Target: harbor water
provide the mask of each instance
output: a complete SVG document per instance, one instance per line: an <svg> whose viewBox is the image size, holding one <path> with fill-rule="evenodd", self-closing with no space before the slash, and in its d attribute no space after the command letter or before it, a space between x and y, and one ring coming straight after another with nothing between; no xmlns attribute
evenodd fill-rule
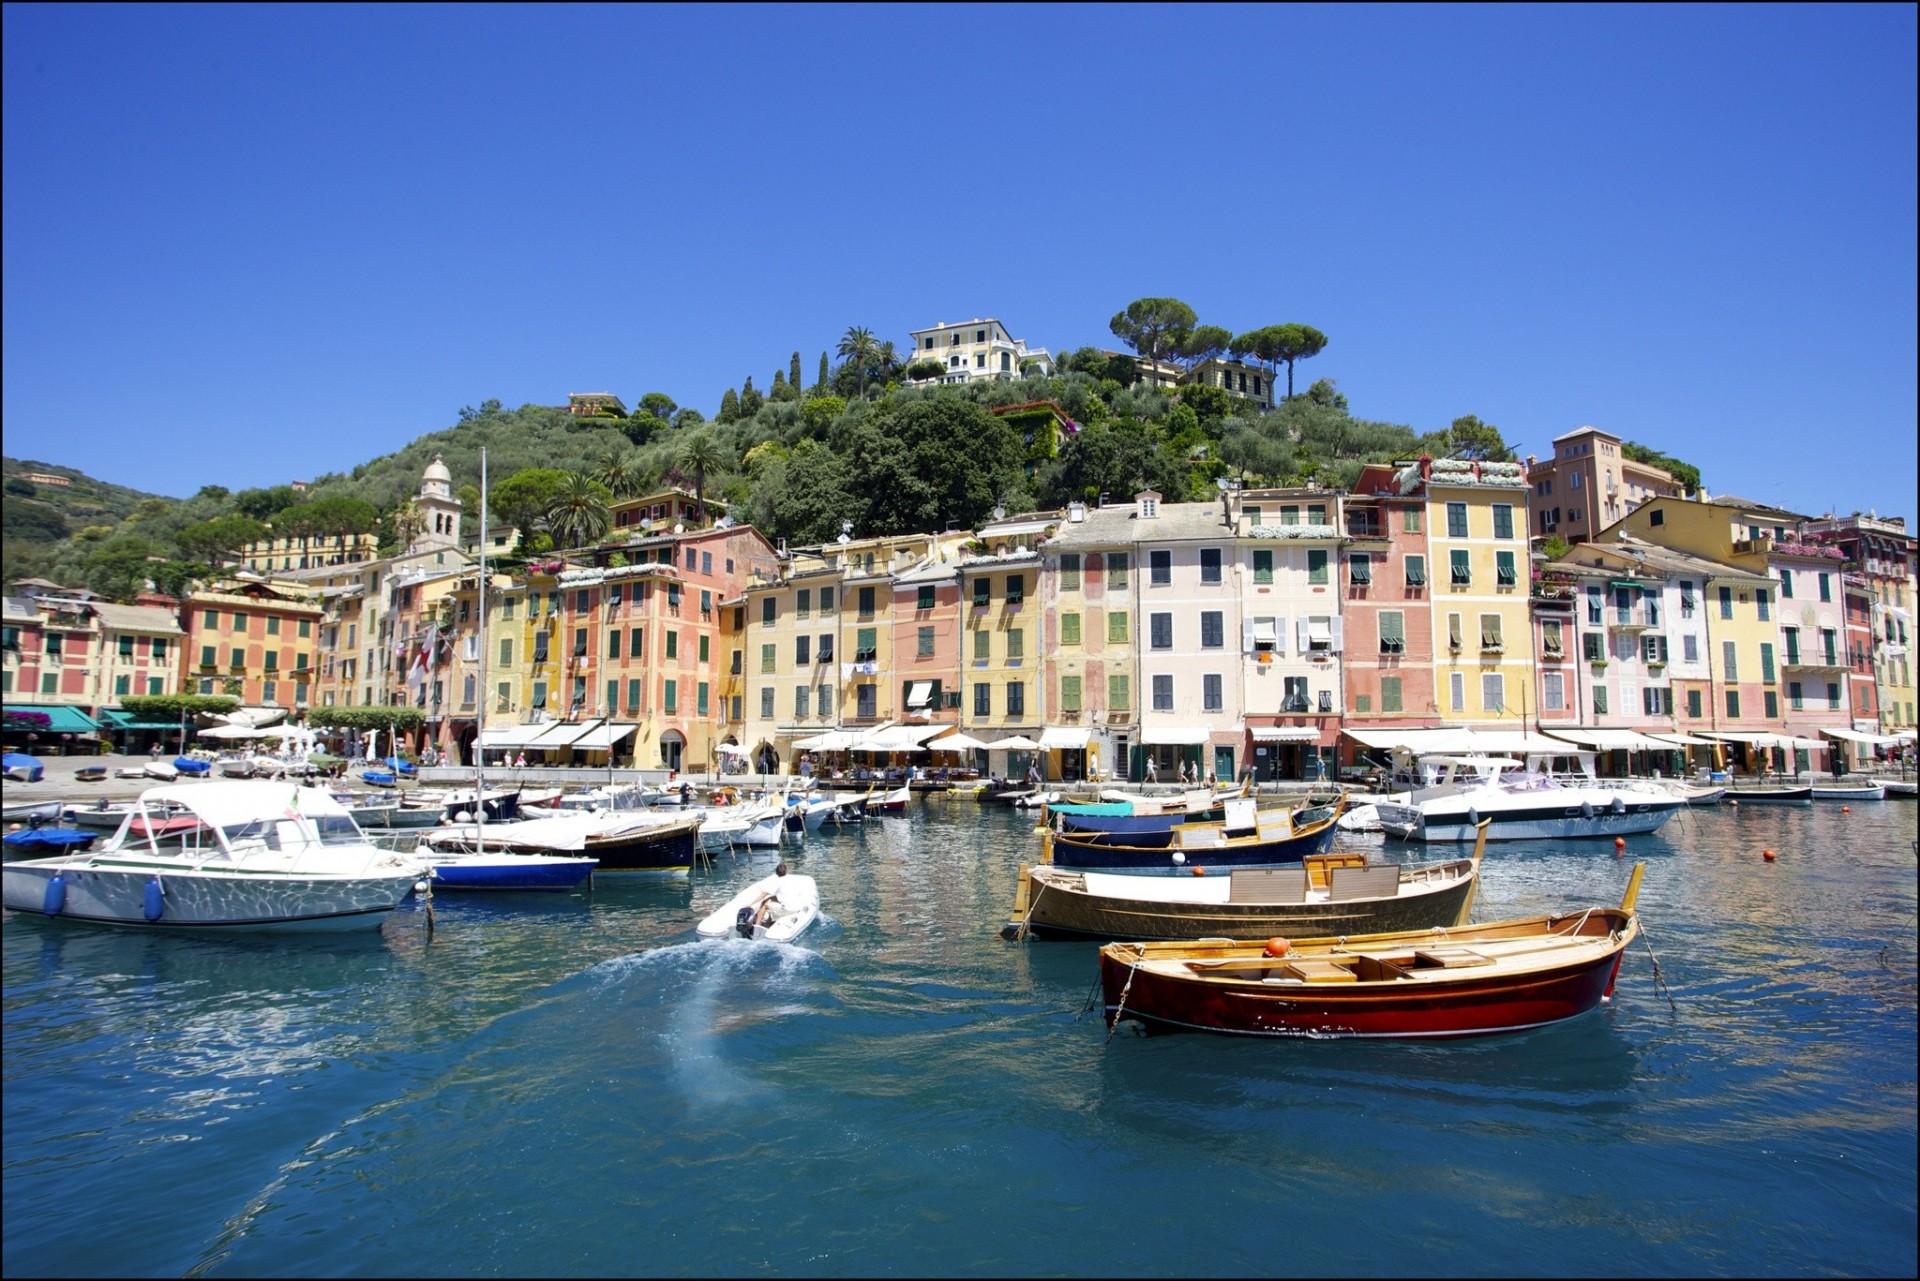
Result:
<svg viewBox="0 0 1920 1281"><path fill-rule="evenodd" d="M580 895L437 899L432 940L416 901L361 937L207 938L96 928L9 914L4 922L4 1273L24 1276L1035 1275L1912 1276L1916 1273L1916 810L1911 803L1691 809L1617 856L1611 842L1490 845L1474 917L1483 920L1619 901L1634 861L1648 863L1639 903L1646 932L1600 1011L1532 1033L1446 1043L1253 1040L1108 1032L1089 1002L1097 972L1092 944L1003 940L1017 866L1036 857L1031 815L934 795L905 817L812 838L786 856L819 883L825 916L796 946L695 942L692 925L774 861L742 852L680 882L604 876ZM1442 853L1388 844L1403 859Z"/></svg>

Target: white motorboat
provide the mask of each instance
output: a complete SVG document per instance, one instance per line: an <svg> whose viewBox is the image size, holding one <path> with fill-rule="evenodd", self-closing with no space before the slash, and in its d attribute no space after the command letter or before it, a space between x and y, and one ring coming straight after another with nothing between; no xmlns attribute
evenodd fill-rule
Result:
<svg viewBox="0 0 1920 1281"><path fill-rule="evenodd" d="M776 873L745 888L698 923L696 934L705 939L736 937L775 942L791 942L816 921L820 906L817 886L812 877L784 872L784 863Z"/></svg>
<svg viewBox="0 0 1920 1281"><path fill-rule="evenodd" d="M175 765L169 762L155 760L142 767L142 773L148 777L168 781L176 780L179 776L179 770Z"/></svg>
<svg viewBox="0 0 1920 1281"><path fill-rule="evenodd" d="M725 807L724 812L710 812L700 829L703 842L712 845L758 847L776 847L781 843L786 817L784 809L778 806L749 804Z"/></svg>
<svg viewBox="0 0 1920 1281"><path fill-rule="evenodd" d="M324 790L258 781L221 780L147 789L116 835L100 849L4 865L4 905L12 910L105 924L226 930L325 930L375 926L411 892L422 870L420 862L369 842L344 807ZM194 824L175 841L162 836L184 825L183 814Z"/></svg>
<svg viewBox="0 0 1920 1281"><path fill-rule="evenodd" d="M1812 795L1814 800L1843 801L1878 801L1886 799L1887 789L1884 782L1878 780L1871 782L1857 781L1824 783L1816 782L1812 784Z"/></svg>
<svg viewBox="0 0 1920 1281"><path fill-rule="evenodd" d="M1036 809L1059 803L1062 795L1056 791L1038 791L1017 799L1013 802L1014 808L1031 809Z"/></svg>
<svg viewBox="0 0 1920 1281"><path fill-rule="evenodd" d="M1480 819L1490 819L1489 840L1606 838L1655 831L1687 804L1683 797L1579 782L1568 783L1547 774L1527 771L1513 758L1477 756L1434 756L1421 758L1423 770L1434 766L1432 784L1376 803L1379 820L1387 834L1409 841L1472 842Z"/></svg>

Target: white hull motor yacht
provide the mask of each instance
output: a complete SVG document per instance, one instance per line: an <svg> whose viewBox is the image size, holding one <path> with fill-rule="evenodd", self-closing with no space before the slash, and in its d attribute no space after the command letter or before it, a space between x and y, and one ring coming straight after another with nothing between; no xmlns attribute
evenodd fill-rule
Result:
<svg viewBox="0 0 1920 1281"><path fill-rule="evenodd" d="M1454 843L1472 842L1481 819L1491 819L1488 840L1544 840L1602 838L1653 832L1686 806L1684 797L1581 783L1566 783L1549 775L1524 771L1512 758L1427 758L1442 767L1435 784L1376 802L1380 826L1391 836L1410 841Z"/></svg>
<svg viewBox="0 0 1920 1281"><path fill-rule="evenodd" d="M228 930L328 930L376 926L408 895L423 871L420 862L369 842L344 807L324 790L262 781L221 780L147 789L119 832L101 848L52 858L7 863L1 875L7 909L67 919L126 926ZM182 841L160 840L182 811L198 824Z"/></svg>

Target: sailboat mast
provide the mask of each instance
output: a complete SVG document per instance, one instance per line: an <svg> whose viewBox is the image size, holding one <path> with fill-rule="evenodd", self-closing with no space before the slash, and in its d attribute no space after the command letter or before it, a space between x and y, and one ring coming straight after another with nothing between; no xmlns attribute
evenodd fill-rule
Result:
<svg viewBox="0 0 1920 1281"><path fill-rule="evenodd" d="M488 642L487 588L488 582L487 559L488 532L486 451L483 445L480 451L480 498L478 612L478 679L476 693L476 729L475 746L476 774L474 807L476 852L482 852L484 823L484 749L485 711L488 683L487 650Z"/></svg>

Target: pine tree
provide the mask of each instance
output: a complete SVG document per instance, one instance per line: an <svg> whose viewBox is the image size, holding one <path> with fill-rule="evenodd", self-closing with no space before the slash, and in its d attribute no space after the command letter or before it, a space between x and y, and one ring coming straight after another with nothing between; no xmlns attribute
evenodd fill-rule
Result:
<svg viewBox="0 0 1920 1281"><path fill-rule="evenodd" d="M724 392L716 417L716 421L723 424L731 423L735 421L741 416L739 399L737 394L731 387Z"/></svg>

